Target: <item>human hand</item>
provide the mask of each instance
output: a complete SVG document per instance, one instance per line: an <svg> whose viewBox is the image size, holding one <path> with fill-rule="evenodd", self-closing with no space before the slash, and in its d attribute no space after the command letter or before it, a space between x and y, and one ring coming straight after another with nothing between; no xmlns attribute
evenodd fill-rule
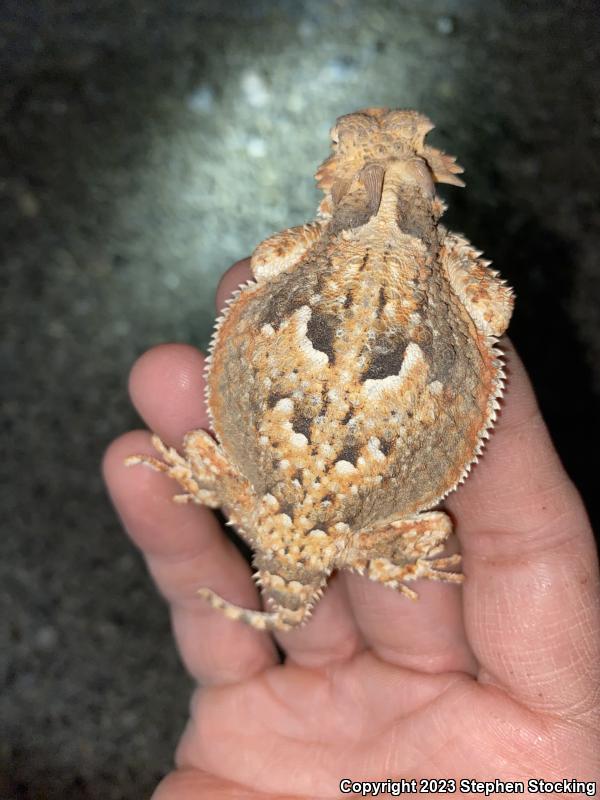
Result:
<svg viewBox="0 0 600 800"><path fill-rule="evenodd" d="M365 578L345 572L335 575L306 627L273 636L225 619L196 596L197 587L208 586L243 607L260 608L250 570L209 509L171 502L176 486L152 470L127 469L122 462L133 453L153 453L148 432L135 431L121 437L108 449L103 468L112 499L132 540L141 548L156 583L170 605L175 637L185 665L199 685L191 705L191 717L176 753L177 769L159 785L152 800L329 798L341 796L340 779L369 780L434 778L525 781L529 778L596 780L600 779L600 584L595 544L581 500L562 467L552 445L522 365L509 342L504 342L509 379L500 418L482 459L464 485L444 502L456 524L466 579L462 587L430 581L417 582L417 603ZM203 401L203 356L188 345L165 345L147 352L134 366L129 384L133 401L146 422L168 444L178 447L185 431L209 425ZM218 305L250 274L245 260L229 271L219 286ZM273 639L287 654L281 665Z"/></svg>

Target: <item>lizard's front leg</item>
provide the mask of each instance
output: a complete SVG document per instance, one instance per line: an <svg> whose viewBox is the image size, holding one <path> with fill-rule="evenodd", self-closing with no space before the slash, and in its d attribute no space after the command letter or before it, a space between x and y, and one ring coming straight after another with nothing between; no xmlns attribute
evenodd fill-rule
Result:
<svg viewBox="0 0 600 800"><path fill-rule="evenodd" d="M440 558L432 558L443 550L444 544L452 531L452 524L448 515L440 511L420 513L410 517L393 521L357 534L339 566L354 570L391 588L397 589L411 599L417 599L417 593L403 584L407 581L425 578L457 583L462 582L464 576L459 573L444 571L449 567L458 565L462 557L458 554Z"/></svg>
<svg viewBox="0 0 600 800"><path fill-rule="evenodd" d="M251 256L251 270L257 281L270 280L282 272L290 271L302 258L306 253L322 236L327 223L320 220L313 222L287 229L270 237L257 246Z"/></svg>
<svg viewBox="0 0 600 800"><path fill-rule="evenodd" d="M226 507L228 511L230 522L239 527L241 535L248 539L243 521L250 518L253 506L253 494L251 485L230 462L221 448L207 432L201 429L190 432L184 437L183 456L175 448L167 447L157 435L153 435L152 442L161 458L144 455L135 455L126 459L126 465L143 464L153 469L164 473L178 482L184 488L184 493L175 495L174 501L180 503L192 502L213 508Z"/></svg>
<svg viewBox="0 0 600 800"><path fill-rule="evenodd" d="M514 296L512 291L490 266L490 262L479 257L481 253L474 249L464 237L451 233L446 236L441 251L441 263L452 288L480 331L489 336L498 337L504 333L508 325L514 307Z"/></svg>

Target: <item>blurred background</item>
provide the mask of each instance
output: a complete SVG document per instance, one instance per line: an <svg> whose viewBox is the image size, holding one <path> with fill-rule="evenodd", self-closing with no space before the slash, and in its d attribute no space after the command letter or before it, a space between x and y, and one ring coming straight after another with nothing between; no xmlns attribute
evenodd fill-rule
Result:
<svg viewBox="0 0 600 800"><path fill-rule="evenodd" d="M600 390L600 157L600 21L597 0L556 3L460 0L281 0L171 0L3 0L0 18L0 182L2 441L0 480L4 522L0 548L0 721L0 799L145 799L169 766L186 714L190 686L171 644L167 614L108 503L98 472L102 451L113 437L139 423L130 407L125 385L130 364L148 347L170 339L205 346L212 325L214 289L222 272L271 232L312 219L318 199L311 175L328 150L328 129L338 115L371 105L421 109L437 124L429 141L456 155L466 170L467 189L441 188L450 205L445 224L470 237L517 290L517 307L510 333L525 360L558 449L597 522L599 514L597 409Z"/></svg>

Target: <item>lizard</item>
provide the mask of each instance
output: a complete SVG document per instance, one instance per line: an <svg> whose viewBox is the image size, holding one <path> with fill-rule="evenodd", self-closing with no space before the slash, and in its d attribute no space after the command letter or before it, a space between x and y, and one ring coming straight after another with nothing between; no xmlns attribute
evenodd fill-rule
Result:
<svg viewBox="0 0 600 800"><path fill-rule="evenodd" d="M464 186L456 159L424 142L433 125L422 113L403 109L369 108L339 117L331 131L331 155L317 168L316 181L323 193L315 221L279 232L258 245L251 256L252 279L237 289L216 324L207 359L206 396L213 433L196 429L185 436L182 453L153 437L158 456L131 456L127 464L145 464L177 480L184 490L174 500L225 509L230 522L251 548L265 610L242 609L203 586L198 593L226 616L262 630L285 631L306 622L334 570L350 569L416 600L417 593L406 584L420 578L459 583L464 576L448 569L460 564L460 554L439 557L453 529L451 518L438 504L464 481L481 452L495 421L505 379L498 340L508 326L514 303L513 292L464 236L448 231L439 221L447 206L435 192L436 182Z"/></svg>

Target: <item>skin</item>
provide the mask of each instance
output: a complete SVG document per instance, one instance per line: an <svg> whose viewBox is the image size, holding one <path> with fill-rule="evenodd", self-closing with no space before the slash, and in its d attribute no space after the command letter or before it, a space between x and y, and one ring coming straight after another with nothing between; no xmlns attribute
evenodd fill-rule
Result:
<svg viewBox="0 0 600 800"><path fill-rule="evenodd" d="M190 719L175 754L176 769L157 787L152 800L340 798L339 779L368 780L430 777L523 780L530 778L600 780L600 581L595 544L584 507L555 452L521 362L508 341L501 342L507 361L508 384L497 425L482 459L464 485L443 504L455 521L466 577L463 587L429 581L417 581L418 602L357 575L344 572L334 576L308 625L274 636L228 620L196 597L197 587L206 586L250 609L261 605L248 568L208 508L171 503L176 484L149 470L129 469L122 462L131 452L153 453L148 432L133 431L117 439L106 452L103 471L113 502L133 542L142 550L156 584L170 606L175 637L183 662L199 686L192 699ZM145 353L131 370L130 393L139 413L167 444L179 447L185 431L209 425L203 402L203 355L185 345L164 345ZM218 306L249 273L247 260L237 263L221 281ZM280 663L273 641L286 652L285 664Z"/></svg>

